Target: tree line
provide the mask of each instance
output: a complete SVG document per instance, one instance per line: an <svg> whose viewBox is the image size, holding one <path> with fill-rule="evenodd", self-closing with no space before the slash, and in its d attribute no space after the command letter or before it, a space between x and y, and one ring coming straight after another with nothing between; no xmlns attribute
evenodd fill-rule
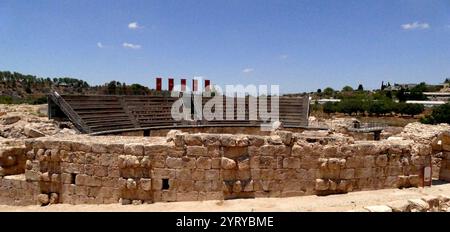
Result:
<svg viewBox="0 0 450 232"><path fill-rule="evenodd" d="M155 94L156 91L140 84L126 84L125 82L111 81L102 85L97 85L91 86L84 80L69 77L49 78L39 77L32 75L26 75L16 72L4 71L0 71L0 104L19 104L23 103L36 104L42 104L47 102L46 96L53 88L62 94L94 94L117 95L148 95Z"/></svg>

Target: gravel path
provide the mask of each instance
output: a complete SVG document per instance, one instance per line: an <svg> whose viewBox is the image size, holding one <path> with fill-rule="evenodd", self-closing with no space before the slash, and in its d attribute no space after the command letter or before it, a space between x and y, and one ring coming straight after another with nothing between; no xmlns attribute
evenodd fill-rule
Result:
<svg viewBox="0 0 450 232"><path fill-rule="evenodd" d="M63 211L76 211L80 212L89 211L157 211L255 211L362 211L364 206L377 205L382 205L395 200L419 198L426 195L431 195L435 196L442 195L450 196L450 183L438 183L432 187L422 188L396 189L387 189L371 191L366 191L354 192L346 194L325 196L311 196L280 198L269 198L243 199L220 201L185 202L160 203L137 205L122 205L118 204L98 205L74 205L60 204L43 207L37 206L10 206L0 205L0 211L54 211L58 212Z"/></svg>

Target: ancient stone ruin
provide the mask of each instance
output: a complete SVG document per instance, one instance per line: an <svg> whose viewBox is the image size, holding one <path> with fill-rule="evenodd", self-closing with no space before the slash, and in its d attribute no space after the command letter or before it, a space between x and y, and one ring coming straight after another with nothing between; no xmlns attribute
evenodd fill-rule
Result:
<svg viewBox="0 0 450 232"><path fill-rule="evenodd" d="M164 137L104 136L69 135L60 137L44 137L26 140L25 144L12 146L1 150L0 157L1 172L0 185L0 204L12 204L16 205L68 203L72 204L143 203L265 197L284 197L316 194L323 195L387 188L419 187L423 185L423 168L429 164L432 153L432 145L414 142L413 140L399 139L375 141L354 141L353 138L329 132L329 134L308 132L296 133L281 130L275 131L268 135L224 134L199 133L191 134L172 130ZM442 133L437 148L443 154L440 179L449 180L450 162L450 134Z"/></svg>

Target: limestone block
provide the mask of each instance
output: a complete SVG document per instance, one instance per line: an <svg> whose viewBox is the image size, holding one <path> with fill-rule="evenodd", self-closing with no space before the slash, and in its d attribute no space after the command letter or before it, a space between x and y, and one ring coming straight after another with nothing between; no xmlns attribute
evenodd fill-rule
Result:
<svg viewBox="0 0 450 232"><path fill-rule="evenodd" d="M104 177L108 176L108 168L104 166L96 166L98 165L94 166L94 175L98 177Z"/></svg>
<svg viewBox="0 0 450 232"><path fill-rule="evenodd" d="M145 191L150 191L152 188L152 184L151 186L152 180L149 178L141 178L139 182L140 187Z"/></svg>
<svg viewBox="0 0 450 232"><path fill-rule="evenodd" d="M283 141L279 135L272 135L268 137L267 138L267 143L273 145L282 145L283 143Z"/></svg>
<svg viewBox="0 0 450 232"><path fill-rule="evenodd" d="M160 155L156 155L156 157L155 155L151 161L151 166L155 168L163 168L165 167L166 157L167 156Z"/></svg>
<svg viewBox="0 0 450 232"><path fill-rule="evenodd" d="M196 163L196 167L199 169L211 169L211 159L207 157L199 157L198 159L197 157Z"/></svg>
<svg viewBox="0 0 450 232"><path fill-rule="evenodd" d="M158 178L153 178L151 179L152 183L151 182L152 189L157 191L162 189L162 179Z"/></svg>
<svg viewBox="0 0 450 232"><path fill-rule="evenodd" d="M440 198L438 196L424 195L426 196L422 196L421 199L429 204L429 208L435 210L439 208L440 202Z"/></svg>
<svg viewBox="0 0 450 232"><path fill-rule="evenodd" d="M207 148L202 146L188 146L187 149L187 155L190 156L206 156L207 154Z"/></svg>
<svg viewBox="0 0 450 232"><path fill-rule="evenodd" d="M351 156L353 157L348 157L346 160L346 167L349 168L360 168L364 167L364 158L359 156Z"/></svg>
<svg viewBox="0 0 450 232"><path fill-rule="evenodd" d="M25 177L27 181L39 181L40 179L40 172L31 170L25 170Z"/></svg>
<svg viewBox="0 0 450 232"><path fill-rule="evenodd" d="M409 199L408 201L410 204L410 210L413 212L426 212L429 208L430 207L428 203L425 201L421 199Z"/></svg>
<svg viewBox="0 0 450 232"><path fill-rule="evenodd" d="M194 184L194 190L197 191L202 192L206 192L211 191L211 181L195 181Z"/></svg>
<svg viewBox="0 0 450 232"><path fill-rule="evenodd" d="M373 176L373 169L371 168L358 168L356 169L355 170L355 178L369 178Z"/></svg>
<svg viewBox="0 0 450 232"><path fill-rule="evenodd" d="M264 180L270 180L274 179L274 170L272 169L260 169L260 178Z"/></svg>
<svg viewBox="0 0 450 232"><path fill-rule="evenodd" d="M124 152L124 145L122 144L115 143L111 143L107 145L108 151L108 153L113 154L123 154Z"/></svg>
<svg viewBox="0 0 450 232"><path fill-rule="evenodd" d="M220 171L218 170L206 170L205 173L205 180L219 180L220 178Z"/></svg>
<svg viewBox="0 0 450 232"><path fill-rule="evenodd" d="M283 161L283 168L287 168L294 169L300 168L300 158L292 157L287 157L289 158L284 158Z"/></svg>
<svg viewBox="0 0 450 232"><path fill-rule="evenodd" d="M232 159L244 156L247 156L248 152L248 148L246 147L224 147L223 150L223 156L227 157L228 158L232 158Z"/></svg>
<svg viewBox="0 0 450 232"><path fill-rule="evenodd" d="M97 153L106 153L108 152L108 148L106 144L97 143L93 143L92 146L92 152Z"/></svg>
<svg viewBox="0 0 450 232"><path fill-rule="evenodd" d="M162 190L161 200L167 202L173 202L177 200L177 193L176 191L164 190L163 192Z"/></svg>
<svg viewBox="0 0 450 232"><path fill-rule="evenodd" d="M330 186L329 182L323 179L316 179L315 185L315 189L318 191L321 191L328 190Z"/></svg>
<svg viewBox="0 0 450 232"><path fill-rule="evenodd" d="M237 140L233 139L233 136L228 134L224 134L220 136L220 141L222 146L227 147L231 147L236 146L236 141Z"/></svg>
<svg viewBox="0 0 450 232"><path fill-rule="evenodd" d="M193 170L192 173L192 179L195 180L205 180L205 170L199 169L197 170ZM177 177L178 179L178 176Z"/></svg>
<svg viewBox="0 0 450 232"><path fill-rule="evenodd" d="M259 152L261 156L289 156L291 152L291 151L290 147L283 145L264 145L259 148Z"/></svg>
<svg viewBox="0 0 450 232"><path fill-rule="evenodd" d="M387 155L378 155L376 158L376 165L382 167L383 167L387 166L388 162L388 158Z"/></svg>
<svg viewBox="0 0 450 232"><path fill-rule="evenodd" d="M408 178L409 184L414 187L418 187L420 185L421 181L420 177L418 176L420 175L409 175Z"/></svg>
<svg viewBox="0 0 450 232"><path fill-rule="evenodd" d="M182 166L183 168L194 169L196 166L196 159L191 157L185 156L183 156L182 159Z"/></svg>
<svg viewBox="0 0 450 232"><path fill-rule="evenodd" d="M177 192L176 195L176 200L179 201L197 201L199 197L199 193L196 191L191 191L189 192Z"/></svg>
<svg viewBox="0 0 450 232"><path fill-rule="evenodd" d="M364 167L366 168L375 167L375 157L373 156L364 156Z"/></svg>
<svg viewBox="0 0 450 232"><path fill-rule="evenodd" d="M247 157L246 159L240 160L238 160L238 170L243 171L249 170L250 168L250 161Z"/></svg>
<svg viewBox="0 0 450 232"><path fill-rule="evenodd" d="M248 136L249 144L250 146L254 146L258 147L263 145L265 141L264 138L265 137L254 135L250 135Z"/></svg>
<svg viewBox="0 0 450 232"><path fill-rule="evenodd" d="M233 170L222 170L220 171L221 177L224 180L235 180L236 178L236 172Z"/></svg>
<svg viewBox="0 0 450 232"><path fill-rule="evenodd" d="M343 179L353 179L355 176L355 169L349 168L347 169L342 169L340 172L340 178Z"/></svg>
<svg viewBox="0 0 450 232"><path fill-rule="evenodd" d="M168 155L168 151L174 146L168 145L151 144L149 145L145 145L144 148L144 154L147 156L151 157L160 156L164 156Z"/></svg>
<svg viewBox="0 0 450 232"><path fill-rule="evenodd" d="M39 194L38 197L38 201L41 205L45 205L49 204L50 201L49 196L48 194Z"/></svg>
<svg viewBox="0 0 450 232"><path fill-rule="evenodd" d="M389 206L392 210L394 212L408 212L410 207L410 202L407 200L398 200L390 202L386 205Z"/></svg>
<svg viewBox="0 0 450 232"><path fill-rule="evenodd" d="M223 153L222 148L221 150L220 146L207 146L207 156L210 157L221 157Z"/></svg>
<svg viewBox="0 0 450 232"><path fill-rule="evenodd" d="M270 168L276 168L277 164L276 160L271 156L260 156L259 159L259 168L263 169Z"/></svg>
<svg viewBox="0 0 450 232"><path fill-rule="evenodd" d="M306 153L303 147L304 146L300 146L295 144L295 145L292 146L292 150L291 155L293 156L300 157L304 155Z"/></svg>
<svg viewBox="0 0 450 232"><path fill-rule="evenodd" d="M212 134L204 134L202 138L203 144L207 146L220 146L221 144L220 139L220 135ZM202 145L200 144L192 144L195 145Z"/></svg>
<svg viewBox="0 0 450 232"><path fill-rule="evenodd" d="M73 142L71 146L72 150L75 151L91 152L91 144L87 142Z"/></svg>
<svg viewBox="0 0 450 232"><path fill-rule="evenodd" d="M124 150L125 154L141 156L144 155L144 148L142 144L134 143L124 144Z"/></svg>
<svg viewBox="0 0 450 232"><path fill-rule="evenodd" d="M184 168L182 169L177 169L176 172L176 178L180 180L191 180L189 179L194 178L194 173L197 171L193 171L191 176L191 169Z"/></svg>
<svg viewBox="0 0 450 232"><path fill-rule="evenodd" d="M283 144L288 145L288 146L291 145L292 141L292 132L288 131L276 131L275 134L279 136Z"/></svg>
<svg viewBox="0 0 450 232"><path fill-rule="evenodd" d="M314 156L309 155L305 155L301 157L301 162L300 167L304 169L318 169L320 165L319 161L318 163L318 158Z"/></svg>
<svg viewBox="0 0 450 232"><path fill-rule="evenodd" d="M221 167L221 160L223 159L219 158L212 158L211 161L211 168L214 169L220 169Z"/></svg>
<svg viewBox="0 0 450 232"><path fill-rule="evenodd" d="M71 184L72 178L72 176L70 174L66 173L62 173L61 176L61 182L64 184Z"/></svg>
<svg viewBox="0 0 450 232"><path fill-rule="evenodd" d="M226 170L228 170L235 169L236 167L236 162L234 160L224 157L222 157L221 160L221 167Z"/></svg>
<svg viewBox="0 0 450 232"><path fill-rule="evenodd" d="M52 193L50 194L49 203L51 204L55 204L59 202L59 195L56 193Z"/></svg>
<svg viewBox="0 0 450 232"><path fill-rule="evenodd" d="M237 193L242 191L243 190L242 187L241 181L237 180L239 181L234 182L233 187L233 192L236 192Z"/></svg>
<svg viewBox="0 0 450 232"><path fill-rule="evenodd" d="M169 168L180 168L184 165L183 164L182 158L167 157L166 162L166 166Z"/></svg>
<svg viewBox="0 0 450 232"><path fill-rule="evenodd" d="M184 143L188 146L202 146L203 144L202 140L202 136L199 134L184 134Z"/></svg>

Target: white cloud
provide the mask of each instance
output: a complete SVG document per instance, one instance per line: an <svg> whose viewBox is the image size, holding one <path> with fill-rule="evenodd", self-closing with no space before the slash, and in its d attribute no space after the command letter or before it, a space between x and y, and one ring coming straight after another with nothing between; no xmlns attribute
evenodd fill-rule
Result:
<svg viewBox="0 0 450 232"><path fill-rule="evenodd" d="M427 23L420 23L416 21L416 22L411 23L403 24L400 26L405 30L413 30L420 29L422 30L431 28L429 27L431 26Z"/></svg>
<svg viewBox="0 0 450 232"><path fill-rule="evenodd" d="M136 49L140 49L141 47L141 45L135 44L125 42L121 45L125 48Z"/></svg>
<svg viewBox="0 0 450 232"><path fill-rule="evenodd" d="M128 24L128 28L132 30L134 30L142 28L142 26L141 26L136 22L132 22Z"/></svg>
<svg viewBox="0 0 450 232"><path fill-rule="evenodd" d="M254 69L252 68L246 68L241 71L244 73L249 73L254 71Z"/></svg>
<svg viewBox="0 0 450 232"><path fill-rule="evenodd" d="M287 54L283 54L278 57L281 59L287 59L288 57L288 55Z"/></svg>
<svg viewBox="0 0 450 232"><path fill-rule="evenodd" d="M97 47L99 48L103 48L104 47L102 43L101 42L97 42Z"/></svg>

